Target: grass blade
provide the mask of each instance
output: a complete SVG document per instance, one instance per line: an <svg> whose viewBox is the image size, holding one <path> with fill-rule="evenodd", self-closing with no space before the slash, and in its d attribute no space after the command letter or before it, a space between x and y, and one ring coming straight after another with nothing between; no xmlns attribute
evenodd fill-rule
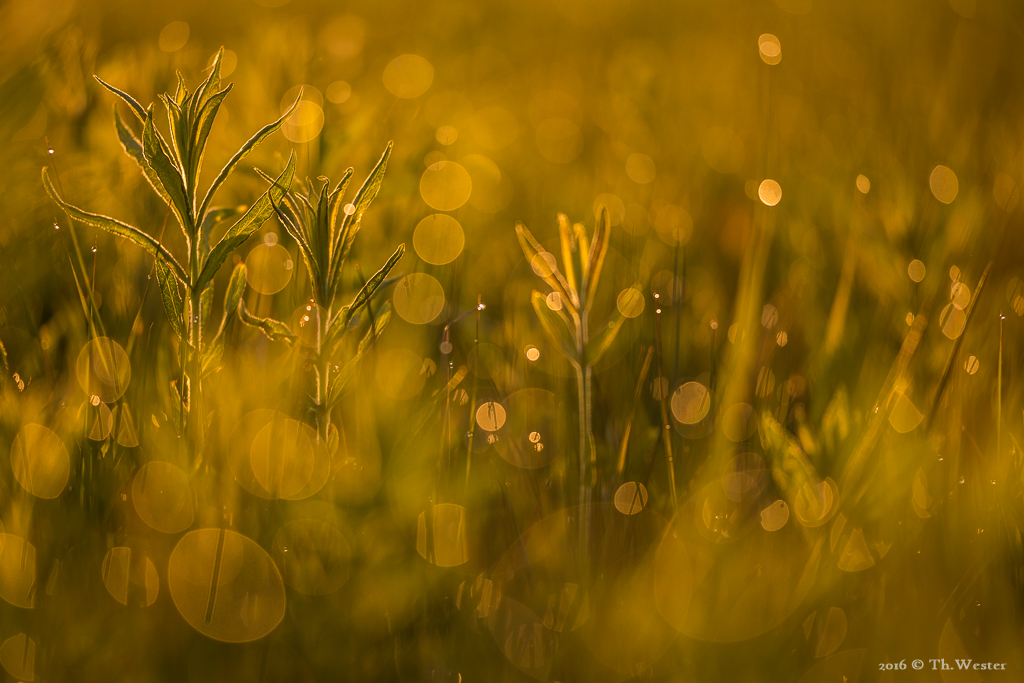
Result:
<svg viewBox="0 0 1024 683"><path fill-rule="evenodd" d="M185 173L189 187L194 188L197 184L205 151L207 140L222 102L233 86L229 84L226 88L210 97L203 105L193 124L192 133L193 146L190 153ZM192 206L195 212L199 207Z"/></svg>
<svg viewBox="0 0 1024 683"><path fill-rule="evenodd" d="M140 122L145 122L147 114L147 110L140 103L127 93L102 80L99 76L94 75L94 78L105 88L117 96L128 105L131 110L136 116Z"/></svg>
<svg viewBox="0 0 1024 683"><path fill-rule="evenodd" d="M156 133L151 108L147 113L143 134L143 147L147 161L154 171L160 183L169 197L172 210L189 239L194 237L194 226L192 222L191 212L185 197L185 189L182 176L162 147Z"/></svg>
<svg viewBox="0 0 1024 683"><path fill-rule="evenodd" d="M340 230L337 236L337 243L333 243L329 253L330 263L330 279L328 285L328 292L333 293L336 289L342 266L352 246L354 239L360 228L362 216L378 194L394 142L389 142L381 157L374 168L368 176L352 202L354 208L353 213L345 216ZM344 181L347 185L350 174L346 174Z"/></svg>
<svg viewBox="0 0 1024 683"><path fill-rule="evenodd" d="M596 364L604 354L611 346L622 327L626 319L622 312L617 310L612 317L597 333L592 335L587 343L585 357L588 364ZM633 288L640 291L640 283L634 283Z"/></svg>
<svg viewBox="0 0 1024 683"><path fill-rule="evenodd" d="M354 314L370 299L375 291L384 281L389 273L397 264L404 254L405 250L405 243L399 245L399 246L388 260L364 285L359 291L349 306L339 312L338 321L342 328L346 327Z"/></svg>
<svg viewBox="0 0 1024 683"><path fill-rule="evenodd" d="M49 196L66 211L73 218L83 223L97 227L129 240L141 247L148 253L156 257L166 263L177 278L183 283L187 283L188 279L184 271L167 249L152 237L138 228L109 217L88 212L69 204L61 198L50 180L47 167L43 167L42 176L44 187Z"/></svg>
<svg viewBox="0 0 1024 683"><path fill-rule="evenodd" d="M605 257L607 252L610 239L610 217L607 208L602 206L599 213L593 239L591 243L583 278L583 286L586 298L585 311L589 312L596 297L596 291Z"/></svg>

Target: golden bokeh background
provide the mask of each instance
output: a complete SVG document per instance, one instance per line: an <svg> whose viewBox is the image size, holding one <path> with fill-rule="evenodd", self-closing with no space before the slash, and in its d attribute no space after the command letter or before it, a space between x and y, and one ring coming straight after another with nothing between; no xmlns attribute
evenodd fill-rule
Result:
<svg viewBox="0 0 1024 683"><path fill-rule="evenodd" d="M1019 202L1024 173L1024 63L1019 58L1024 6L1005 0L909 0L905 2L557 0L546 2L239 0L150 4L112 0L9 0L0 11L0 665L9 681L776 681L1021 680L1024 676L1024 216ZM142 125L93 75L154 107L155 130L171 141L166 114L181 77L191 92L211 73L219 48L221 84L234 83L213 124L197 182L200 191L262 125L286 117L225 182L200 238L183 231L119 142L113 114L138 136ZM42 166L69 204L137 226L172 253L207 254L292 162L290 190L214 276L212 296L179 299L179 321L167 323L178 287L139 246L69 217L39 182ZM349 236L331 244L295 234L326 215ZM1005 663L1006 672L933 670L934 659ZM385 151L386 172L370 207L356 194ZM320 263L340 251L351 245L333 290ZM201 305L203 365L189 351ZM325 198L351 166L354 176L335 205ZM369 280L372 297L342 311Z"/></svg>

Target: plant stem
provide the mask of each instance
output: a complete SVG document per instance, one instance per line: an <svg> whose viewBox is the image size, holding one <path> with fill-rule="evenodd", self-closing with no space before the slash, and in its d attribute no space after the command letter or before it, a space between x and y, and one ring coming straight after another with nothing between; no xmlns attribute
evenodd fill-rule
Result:
<svg viewBox="0 0 1024 683"><path fill-rule="evenodd" d="M475 371L473 374L473 382L469 413L469 428L467 434L467 450L466 477L465 481L467 495L469 490L473 444L475 434L476 420L476 412L478 381L478 375ZM476 322L474 342L472 352L476 363L480 363L478 354L480 333L480 328L482 305L482 295L478 295L478 300L476 310Z"/></svg>
<svg viewBox="0 0 1024 683"><path fill-rule="evenodd" d="M188 426L193 450L193 466L197 466L201 462L203 446L203 409L201 385L202 360L200 351L201 347L202 329L201 292L193 286L190 290L191 313L190 320L190 341L192 349L189 377L189 422Z"/></svg>
<svg viewBox="0 0 1024 683"><path fill-rule="evenodd" d="M997 402L996 421L997 443L996 461L997 471L1001 457L1001 429L1002 407L1002 377L1003 335L1003 323L1005 318L1001 310L1000 312L999 343L999 351L997 375Z"/></svg>
<svg viewBox="0 0 1024 683"><path fill-rule="evenodd" d="M581 572L586 570L589 543L588 539L589 515L586 508L587 498L587 457L586 452L590 425L589 396L589 377L592 369L573 363L576 373L579 425L579 476L580 536L579 540L580 552Z"/></svg>
<svg viewBox="0 0 1024 683"><path fill-rule="evenodd" d="M678 510L678 502L674 470L671 434L671 423L668 416L667 397L669 385L664 377L662 353L661 314L661 309L657 307L655 318L656 331L655 338L655 345L658 362L659 381L665 380L660 397L660 406L662 433L665 447L669 492L674 512Z"/></svg>
<svg viewBox="0 0 1024 683"><path fill-rule="evenodd" d="M588 339L588 315L585 307L580 313L576 338L578 361L573 363L576 372L579 424L579 466L580 544L580 553L581 571L585 576L589 562L590 514L590 489L588 477L592 470L588 468L588 449L591 465L596 464L596 455L590 447L592 426L591 397L592 368L587 359L586 350Z"/></svg>
<svg viewBox="0 0 1024 683"><path fill-rule="evenodd" d="M329 451L330 410L328 400L330 393L330 358L322 344L327 334L326 324L330 319L328 312L326 320L317 308L318 325L317 330L316 365L317 377L317 403L316 407L317 423L317 431L321 441Z"/></svg>

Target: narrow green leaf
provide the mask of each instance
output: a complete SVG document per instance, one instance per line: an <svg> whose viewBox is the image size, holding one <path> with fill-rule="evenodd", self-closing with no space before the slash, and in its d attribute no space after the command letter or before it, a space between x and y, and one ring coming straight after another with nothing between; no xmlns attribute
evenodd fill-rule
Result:
<svg viewBox="0 0 1024 683"><path fill-rule="evenodd" d="M136 161L149 184L165 203L170 204L170 197L163 188L157 175L146 159L142 143L135 136L132 132L123 122L115 104L114 106L114 115L115 129L119 140L126 154Z"/></svg>
<svg viewBox="0 0 1024 683"><path fill-rule="evenodd" d="M125 92L105 82L98 76L93 76L101 85L124 101L140 121L144 123L146 118L146 108L131 96Z"/></svg>
<svg viewBox="0 0 1024 683"><path fill-rule="evenodd" d="M211 251L203 266L196 286L202 287L212 279L229 254L248 239L273 213L273 203L279 203L291 184L295 166L295 155L293 151L283 172L260 198L225 234Z"/></svg>
<svg viewBox="0 0 1024 683"><path fill-rule="evenodd" d="M576 245L573 262L576 271L582 280L588 270L590 243L585 227L582 223L574 223L572 226L572 231ZM586 294L581 282L581 288L576 290L578 294Z"/></svg>
<svg viewBox="0 0 1024 683"><path fill-rule="evenodd" d="M570 289L578 291L574 263L575 253L578 249L578 245L575 239L567 216L560 212L557 217L558 223L563 265L565 270L565 278Z"/></svg>
<svg viewBox="0 0 1024 683"><path fill-rule="evenodd" d="M295 240L299 247L304 262L314 284L315 291L319 289L315 283L320 283L320 271L318 263L315 259L301 227L289 214L284 211L283 207L279 207L277 203L272 202L272 206L280 222L285 228L286 232Z"/></svg>
<svg viewBox="0 0 1024 683"><path fill-rule="evenodd" d="M342 200L353 175L354 170L350 167L344 173L342 177L330 194L328 198L328 221L332 251L335 244L338 214L342 206Z"/></svg>
<svg viewBox="0 0 1024 683"><path fill-rule="evenodd" d="M185 327L183 317L184 305L178 288L178 284L171 271L170 267L158 259L156 263L156 273L162 302L173 332L183 340L185 336L184 331Z"/></svg>
<svg viewBox="0 0 1024 683"><path fill-rule="evenodd" d="M201 319L204 323L209 320L212 309L214 290L215 289L212 280L201 293L201 301L200 305L201 313Z"/></svg>
<svg viewBox="0 0 1024 683"><path fill-rule="evenodd" d="M224 49L222 46L215 55L211 68L210 73L204 82L198 87L189 104L189 114L193 120L197 119L199 110L203 108L210 97L209 93L214 93L218 91L220 87L220 72Z"/></svg>
<svg viewBox="0 0 1024 683"><path fill-rule="evenodd" d="M593 239L591 243L586 270L584 274L584 286L586 290L586 311L589 312L596 297L596 291L605 257L607 252L610 239L610 217L607 208L602 206L598 216Z"/></svg>
<svg viewBox="0 0 1024 683"><path fill-rule="evenodd" d="M223 316L218 335L222 332L229 319L237 310L246 286L246 267L244 263L239 263L233 270L225 295Z"/></svg>
<svg viewBox="0 0 1024 683"><path fill-rule="evenodd" d="M292 113L299 103L302 94L301 90L295 101L279 119L265 126L248 140L225 165L210 186L197 213L198 217L204 215L211 202L213 197L235 168L247 155L265 139L279 128Z"/></svg>
<svg viewBox="0 0 1024 683"><path fill-rule="evenodd" d="M345 216L337 236L337 241L330 250L330 278L328 286L329 291L335 291L341 271L341 267L349 252L361 225L361 218L379 191L393 146L393 141L389 141L381 157L374 168L368 176L353 200L353 212Z"/></svg>
<svg viewBox="0 0 1024 683"><path fill-rule="evenodd" d="M184 78L180 71L176 71L177 84L173 100L176 105L180 106L189 95Z"/></svg>
<svg viewBox="0 0 1024 683"><path fill-rule="evenodd" d="M370 299L375 291L384 281L390 272L402 257L405 251L405 243L399 245L399 246L388 260L363 286L356 295L351 303L340 312L338 321L342 328L346 327L354 314Z"/></svg>
<svg viewBox="0 0 1024 683"><path fill-rule="evenodd" d="M391 314L391 308L389 304L385 304L375 317L373 324L361 340L353 357L343 365L341 369L333 376L327 400L327 406L331 407L339 400L347 383L355 374L364 355L380 336L390 320Z"/></svg>
<svg viewBox="0 0 1024 683"><path fill-rule="evenodd" d="M141 247L148 253L169 265L175 276L183 283L187 283L188 279L184 271L167 249L151 236L139 229L106 216L90 213L67 203L59 195L48 175L48 170L45 166L42 170L42 178L45 189L49 196L75 219L83 223L97 227L129 240Z"/></svg>
<svg viewBox="0 0 1024 683"><path fill-rule="evenodd" d="M290 344L295 336L285 324L279 321L269 318L260 318L249 313L245 306L244 301L240 301L238 310L241 320L245 323L260 329L273 341L285 341Z"/></svg>
<svg viewBox="0 0 1024 683"><path fill-rule="evenodd" d="M557 312L551 310L547 305L545 295L538 291L534 290L531 296L531 302L542 327L550 338L567 358L575 363L579 362L574 333L569 327L571 323Z"/></svg>
<svg viewBox="0 0 1024 683"><path fill-rule="evenodd" d="M165 152L156 134L152 114L152 108L147 113L143 134L143 146L147 162L152 167L165 191L171 200L170 206L175 215L189 239L193 238L194 227L191 218L191 213L185 198L185 192L181 175Z"/></svg>
<svg viewBox="0 0 1024 683"><path fill-rule="evenodd" d="M331 238L329 222L330 214L328 205L329 199L329 180L321 176L322 185L317 197L316 209L310 226L311 242L315 242L315 253L317 262L324 264L329 268L330 260Z"/></svg>
<svg viewBox="0 0 1024 683"><path fill-rule="evenodd" d="M178 103L172 100L165 95L160 95L159 98L163 103L167 111L168 125L171 132L171 140L173 144L173 155L169 155L169 159L181 175L186 167L190 151L189 124L186 116Z"/></svg>
<svg viewBox="0 0 1024 683"><path fill-rule="evenodd" d="M594 334L590 336L586 348L585 359L587 363L592 364L597 363L604 354L611 346L626 320L625 316L618 309L609 321ZM632 286L640 292L640 286L637 282Z"/></svg>
<svg viewBox="0 0 1024 683"><path fill-rule="evenodd" d="M193 123L191 134L193 144L186 169L186 176L189 188L196 188L201 169L202 163L208 138L217 114L224 99L233 86L229 84L225 89L212 95L203 105ZM199 207L193 206L193 210L198 210Z"/></svg>

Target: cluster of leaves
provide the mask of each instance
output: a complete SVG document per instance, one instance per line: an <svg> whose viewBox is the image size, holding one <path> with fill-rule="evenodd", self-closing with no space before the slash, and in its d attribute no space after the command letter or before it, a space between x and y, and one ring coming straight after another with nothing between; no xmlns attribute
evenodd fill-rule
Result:
<svg viewBox="0 0 1024 683"><path fill-rule="evenodd" d="M531 302L546 333L577 370L596 363L612 344L626 318L620 310L591 338L588 321L608 247L610 234L610 219L607 208L601 207L592 239L588 236L582 223L571 224L565 214L558 215L561 252L565 273L560 272L557 266L545 257L546 251L527 228L521 224L516 224L517 236L526 257L536 272L559 298L561 306L549 306L543 293L533 290Z"/></svg>
<svg viewBox="0 0 1024 683"><path fill-rule="evenodd" d="M187 253L180 261L156 238L136 227L104 215L88 212L67 202L54 187L48 168L41 170L45 191L75 220L100 228L131 241L155 257L161 297L172 330L183 342L182 367L189 363L195 380L218 367L223 348L223 332L230 312L237 308L245 287L244 270L234 270L225 300L225 313L210 341L202 340L203 325L212 307L214 277L228 257L274 214L274 202L280 202L291 183L295 167L294 153L270 187L251 207L212 207L214 196L246 156L285 122L299 99L280 118L260 129L229 159L203 194L197 185L209 136L218 111L233 85L220 86L223 49L216 55L208 78L192 93L179 72L176 93L159 96L167 112L170 135L167 139L155 125L153 104L144 108L134 97L96 77L99 82L123 101L142 125L141 139L122 121L115 104L114 119L116 133L125 153L136 162L149 184L166 204L184 233ZM216 224L241 214L211 249L209 237Z"/></svg>
<svg viewBox="0 0 1024 683"><path fill-rule="evenodd" d="M349 303L335 310L334 306L344 265L361 226L362 216L379 192L392 147L390 143L350 204L342 204L354 170L350 167L332 189L328 177L318 176L319 188L307 179L305 191L286 192L280 204L272 202L273 209L289 234L297 244L310 278L316 311L310 306L310 315L304 316L300 323L315 327L315 336L309 341L316 361L317 380L313 401L321 410L328 411L339 401L342 390L355 371L362 357L390 320L390 305L386 304L375 314L370 309L370 302L404 254L406 245L400 244L387 261L361 288ZM332 362L335 352L347 331L358 324L360 311L365 307L370 311L371 324L352 356L341 368L332 374ZM241 304L238 310L243 321L259 328L270 338L292 344L298 336L285 322L255 316ZM265 174L260 174L273 185L276 181Z"/></svg>

